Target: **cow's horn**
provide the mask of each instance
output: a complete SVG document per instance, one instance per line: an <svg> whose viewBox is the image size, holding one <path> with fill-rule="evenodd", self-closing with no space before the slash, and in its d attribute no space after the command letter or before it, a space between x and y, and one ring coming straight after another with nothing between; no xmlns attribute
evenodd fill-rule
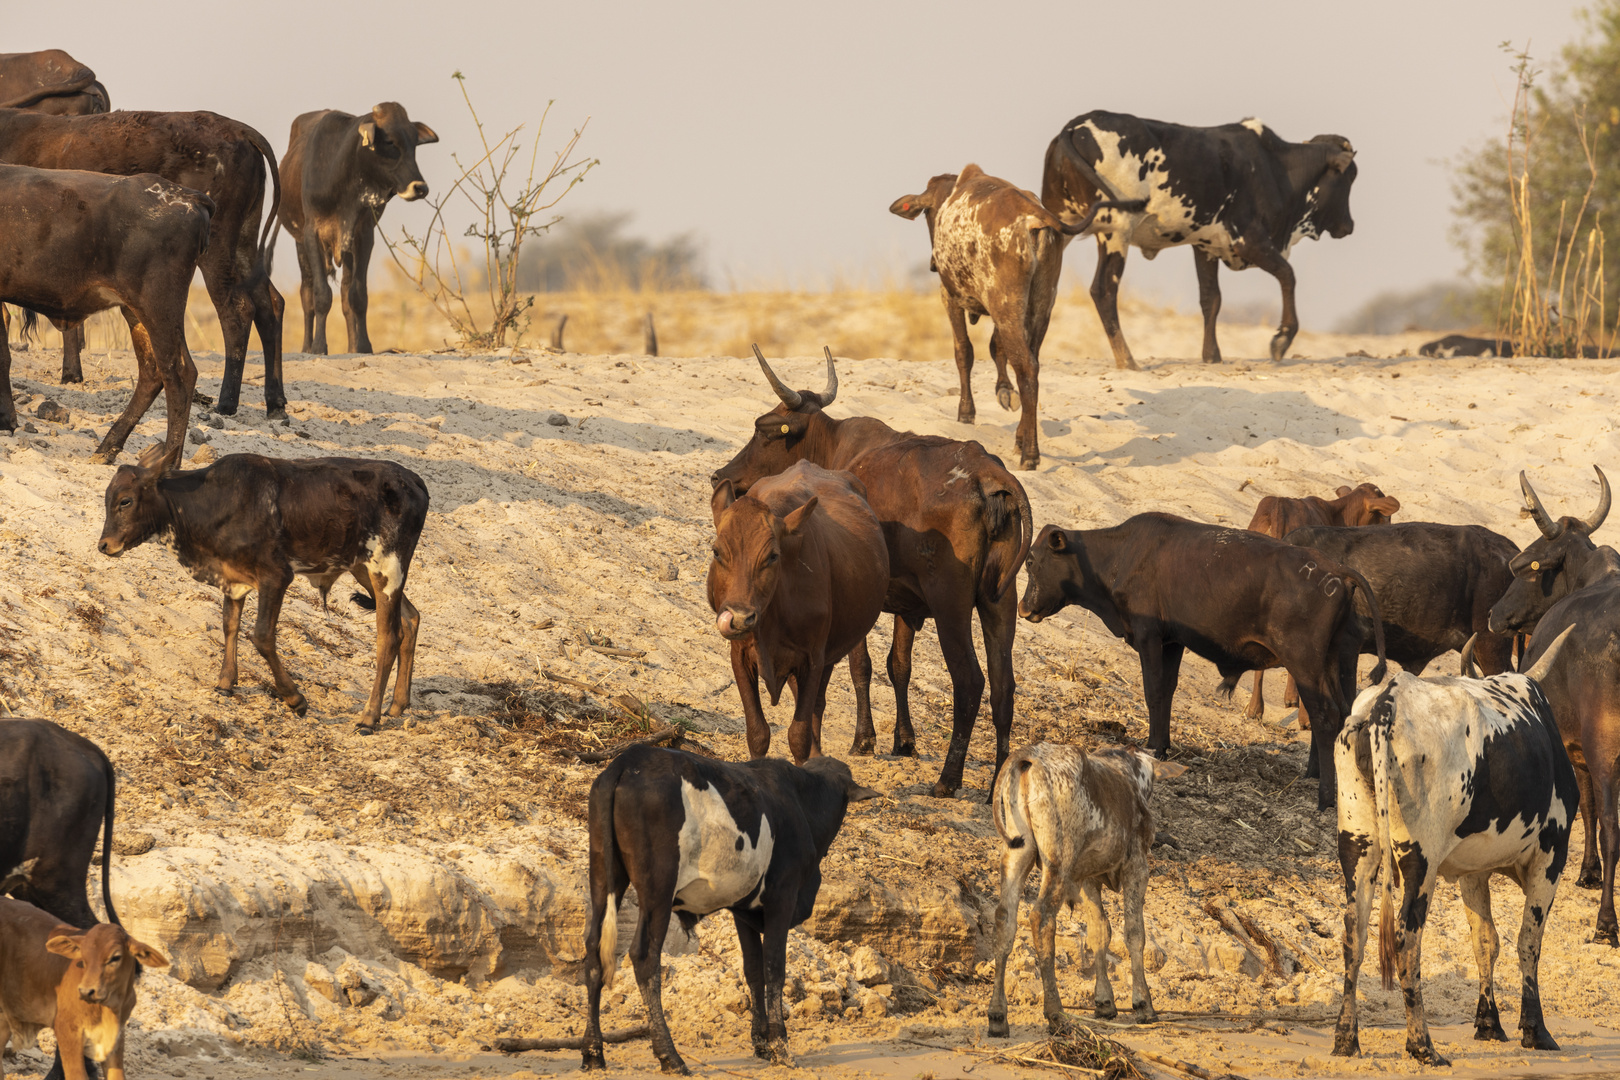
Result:
<svg viewBox="0 0 1620 1080"><path fill-rule="evenodd" d="M1525 472L1521 471L1520 477L1522 490L1525 496L1527 506L1532 512L1538 526L1545 537L1552 540L1559 534L1556 526L1544 508L1529 481ZM1605 499L1604 509L1606 513L1607 504Z"/></svg>
<svg viewBox="0 0 1620 1080"><path fill-rule="evenodd" d="M753 344L753 351L769 383L781 400L785 404L791 409L799 408L803 400L802 395L784 385L770 367L757 344Z"/></svg>
<svg viewBox="0 0 1620 1080"><path fill-rule="evenodd" d="M838 387L838 380L835 368L834 360L829 347L824 345L824 353L827 363L828 382L825 389L820 396L823 407L831 404L835 399ZM1607 504L1605 503L1604 509L1606 513Z"/></svg>
<svg viewBox="0 0 1620 1080"><path fill-rule="evenodd" d="M1600 468L1594 465L1594 469L1600 481L1601 489L1599 504L1594 513L1585 522L1588 534L1596 531L1606 518L1611 506L1611 495L1610 488L1605 475Z"/></svg>
<svg viewBox="0 0 1620 1080"><path fill-rule="evenodd" d="M1539 684L1545 679L1551 668L1553 663L1568 637L1578 624L1571 624L1562 631L1554 640L1547 650L1543 653L1534 666L1523 674Z"/></svg>
<svg viewBox="0 0 1620 1080"><path fill-rule="evenodd" d="M1460 674L1465 677L1480 678L1480 671L1474 660L1474 650L1479 635L1477 631L1467 641L1461 652Z"/></svg>

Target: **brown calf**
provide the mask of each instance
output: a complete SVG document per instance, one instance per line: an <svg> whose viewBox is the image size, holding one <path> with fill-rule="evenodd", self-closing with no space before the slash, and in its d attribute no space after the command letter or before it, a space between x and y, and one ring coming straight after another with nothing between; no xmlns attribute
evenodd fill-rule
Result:
<svg viewBox="0 0 1620 1080"><path fill-rule="evenodd" d="M1266 496L1261 501L1247 529L1280 539L1299 527L1344 526L1355 527L1390 523L1393 514L1400 510L1400 501L1384 494L1375 484L1363 483L1353 488L1343 484L1336 489L1337 499L1330 501L1314 496L1299 498ZM1255 671L1251 697L1245 715L1250 718L1261 718L1264 712L1263 683L1264 671ZM1284 691L1284 707L1299 704L1296 688L1290 676ZM1309 716L1300 709L1300 728L1309 731Z"/></svg>
<svg viewBox="0 0 1620 1080"><path fill-rule="evenodd" d="M104 922L82 932L62 924L57 918L27 903L0 897L0 1050L9 1039L18 1050L36 1046L39 1031L50 1026L57 1040L58 1065L52 1072L69 1080L88 1080L85 1058L105 1064L106 1080L124 1080L124 1026L137 1001L135 982L142 967L166 967L169 961L153 948L130 937L121 927Z"/></svg>
<svg viewBox="0 0 1620 1080"><path fill-rule="evenodd" d="M850 473L830 472L802 460L781 474L755 483L739 498L730 480L715 488L712 506L717 533L706 588L718 632L731 643L732 666L746 718L749 749L753 759L767 755L771 733L762 711L757 682L762 675L775 705L785 682L794 681L795 713L788 731L789 747L797 764L821 753L820 731L827 685L836 664L863 640L877 620L888 584L889 560L881 526L865 500L865 487Z"/></svg>

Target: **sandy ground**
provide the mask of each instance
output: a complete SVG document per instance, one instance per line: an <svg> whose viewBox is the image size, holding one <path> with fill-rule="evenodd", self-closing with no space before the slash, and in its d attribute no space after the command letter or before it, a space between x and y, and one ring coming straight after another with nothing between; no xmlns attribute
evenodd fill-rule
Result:
<svg viewBox="0 0 1620 1080"><path fill-rule="evenodd" d="M726 758L743 754L736 689L702 592L710 536L707 475L733 454L772 399L752 360L565 354L288 357L289 424L266 423L254 379L238 418L195 418L209 453L370 454L402 461L425 477L434 501L408 587L424 618L413 712L372 738L351 731L370 681L371 626L340 585L328 610L303 581L289 593L280 636L283 657L312 704L299 720L268 696L264 667L247 649L237 696L216 697L220 601L155 544L110 561L95 553L108 472L88 455L132 387L128 354L88 356L84 387L56 387L53 356L38 347L18 356L14 378L35 431L0 438L0 700L6 713L46 716L96 739L117 763L122 791L113 893L134 930L163 923L140 899L157 867L217 867L250 850L304 862L375 852L463 866L537 856L576 878L583 872L583 793L593 774L571 751L630 732L605 702L623 691L692 725L702 746ZM1038 522L1103 526L1148 509L1244 526L1261 495L1324 493L1370 479L1404 503L1399 519L1484 524L1526 544L1535 530L1518 512L1516 472L1528 468L1549 510L1588 514L1597 494L1590 464L1615 464L1620 362L1384 359L1414 342L1301 335L1299 351L1318 360L1150 363L1139 373L1049 350L1042 372L1042 469L1024 476ZM1338 997L1340 897L1331 816L1318 814L1278 683L1264 722L1214 694L1214 669L1193 658L1185 664L1172 733L1189 774L1160 786L1153 803L1171 843L1159 848L1148 908L1151 988L1166 1021L1150 1029L1096 1025L1125 1043L1248 1077L1407 1072L1399 997L1365 980L1361 1060L1327 1058ZM985 715L959 799L929 798L949 725L949 683L931 633L920 638L913 690L922 759L855 759L856 778L892 796L854 809L825 866L828 895L935 887L970 915L963 939L909 932L904 913L863 931L857 911L821 911L790 952L791 1041L805 1075L943 1078L1031 1073L1033 1066L985 1060L984 920L992 910L994 832L984 805L992 745ZM207 992L150 971L130 1036L131 1076L528 1077L576 1068L574 1053L503 1058L484 1049L500 1036L577 1033L584 999L569 967L459 974L430 961L286 948L237 965ZM1588 943L1597 896L1566 885L1550 923L1542 969L1550 1025L1564 1052L1546 1056L1470 1041L1475 986L1465 920L1454 886L1443 886L1425 938L1425 989L1437 1042L1461 1075L1552 1075L1620 1069L1620 954ZM1136 658L1085 612L1020 627L1015 744L1048 737L1093 744L1146 737ZM700 1074L752 1075L733 938L726 919L710 919L671 965L666 994L678 1044ZM978 440L1010 461L1016 416L999 411L981 366L977 427L955 423L955 371L947 362L845 361L835 414L880 416L897 427ZM1031 955L1023 938L1012 963L1014 1043L1032 1048L1045 1037ZM1195 354L1196 320L1140 316L1126 325L1139 356ZM1061 984L1071 1007L1087 1002L1094 963L1076 918L1060 923ZM824 741L836 754L852 735L852 694L834 678ZM1517 966L1508 945L1496 970L1505 1026L1515 1030ZM1228 356L1262 355L1268 328L1222 328ZM604 1020L611 1029L640 1021L633 988L621 981ZM820 360L799 355L776 365L790 384L821 387ZM645 1042L608 1049L615 1069L641 1074L655 1067ZM1510 943L1523 905L1515 888L1497 883L1498 925ZM28 1052L5 1060L7 1074L37 1078L49 1059ZM317 993L324 975L355 986L360 1005ZM217 393L220 357L200 354L201 392ZM893 700L882 685L874 693L883 749ZM70 410L66 424L34 417L46 396ZM155 411L130 441L134 450L161 436ZM646 654L622 659L588 648L607 643ZM602 688L588 696L549 675Z"/></svg>

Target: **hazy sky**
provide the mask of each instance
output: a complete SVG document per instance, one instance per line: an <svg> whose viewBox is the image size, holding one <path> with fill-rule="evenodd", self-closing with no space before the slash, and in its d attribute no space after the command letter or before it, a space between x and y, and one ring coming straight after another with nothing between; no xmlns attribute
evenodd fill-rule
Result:
<svg viewBox="0 0 1620 1080"><path fill-rule="evenodd" d="M1358 151L1354 236L1296 247L1303 324L1325 326L1384 289L1416 286L1457 275L1462 260L1448 240L1451 198L1446 159L1503 128L1512 81L1499 42L1526 42L1546 62L1581 29L1566 0L1359 0L1355 3L1279 2L1030 3L880 2L626 4L600 0L561 3L506 0L232 3L90 3L5 5L5 51L62 47L96 70L118 108L212 109L257 126L281 154L293 116L316 107L359 112L395 99L442 136L419 156L426 180L440 188L454 177L448 153L472 148L472 128L450 72L460 70L491 128L537 119L549 98L557 99L544 147L590 116L583 149L602 163L559 209L633 211L632 229L654 239L689 231L703 239L714 285L823 287L834 282L901 278L926 256L926 226L886 214L889 202L968 162L1038 191L1045 145L1072 116L1097 107L1203 126L1258 115L1289 140L1330 132L1349 137ZM1190 254L1177 248L1151 263L1132 252L1123 291L1194 307L1197 295ZM1275 296L1275 283L1260 271L1221 274L1229 305ZM1069 272L1089 282L1095 245L1087 240L1069 247ZM394 201L383 225L423 224L427 210ZM293 252L285 239L277 257L277 280L297 279Z"/></svg>

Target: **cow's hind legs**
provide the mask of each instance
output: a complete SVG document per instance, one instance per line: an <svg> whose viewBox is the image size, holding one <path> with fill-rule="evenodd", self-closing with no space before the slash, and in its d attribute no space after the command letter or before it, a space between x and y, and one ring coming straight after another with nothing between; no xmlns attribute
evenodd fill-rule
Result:
<svg viewBox="0 0 1620 1080"><path fill-rule="evenodd" d="M989 785L988 803L993 797L995 782L1009 754L1016 680L1012 660L1013 645L1018 621L1016 589L1010 587L1001 599L993 603L983 599L977 604L985 646L989 698L996 743L995 770Z"/></svg>
<svg viewBox="0 0 1620 1080"><path fill-rule="evenodd" d="M1058 913L1062 906L1065 883L1060 875L1053 873L1050 867L1045 866L1038 894L1030 912L1031 935L1043 988L1043 1011L1051 1034L1058 1035L1066 1030L1065 1016L1055 975L1055 934Z"/></svg>
<svg viewBox="0 0 1620 1080"><path fill-rule="evenodd" d="M1007 411L1017 410L1020 406L1020 400L1007 374L1007 367L1005 354L1002 348L999 329L993 329L989 344L989 351L997 372L995 387L997 401L1001 408Z"/></svg>
<svg viewBox="0 0 1620 1080"><path fill-rule="evenodd" d="M1597 889L1602 887L1602 867L1597 829L1598 813L1593 782L1589 768L1583 763L1576 763L1576 774L1580 797L1580 813L1583 829L1583 854L1578 876L1575 881L1575 886L1586 889Z"/></svg>
<svg viewBox="0 0 1620 1080"><path fill-rule="evenodd" d="M82 355L86 342L85 324L81 321L64 326L61 331L63 339L63 357L60 382L64 385L83 382Z"/></svg>
<svg viewBox="0 0 1620 1080"><path fill-rule="evenodd" d="M1347 893L1344 920L1343 950L1344 972L1341 1011L1336 1027L1332 1054L1336 1056L1356 1056L1360 1054L1357 1008L1357 984L1365 953L1373 895L1374 876L1378 866L1376 854L1364 840L1351 833L1339 832L1341 866Z"/></svg>
<svg viewBox="0 0 1620 1080"><path fill-rule="evenodd" d="M991 1037L1006 1038L1010 1036L1005 989L1006 962L1016 938L1018 909L1027 875L1037 856L1031 837L1010 837L1003 849L1001 861L1000 890L994 925L994 965L992 994L988 1010L988 1033ZM1018 798L1017 789L1012 788L1009 798Z"/></svg>
<svg viewBox="0 0 1620 1080"><path fill-rule="evenodd" d="M1436 868L1426 864L1420 851L1415 848L1397 861L1404 890L1399 908L1394 914L1394 947L1396 963L1406 1011L1407 1029L1405 1048L1408 1055L1424 1064L1445 1066L1450 1064L1435 1048L1426 1022L1426 1010L1422 994L1421 955L1424 915L1431 907L1437 875Z"/></svg>
<svg viewBox="0 0 1620 1080"><path fill-rule="evenodd" d="M751 998L751 1025L750 1034L755 1056L764 1060L770 1060L764 972L764 956L760 930L746 922L735 909L732 914L738 936L744 975Z"/></svg>
<svg viewBox="0 0 1620 1080"><path fill-rule="evenodd" d="M1095 970L1094 999L1095 1016L1100 1019L1112 1019L1118 1014L1108 973L1108 952L1112 932L1103 906L1100 881L1091 878L1082 885L1083 916L1088 928L1087 945L1091 952Z"/></svg>
<svg viewBox="0 0 1620 1080"><path fill-rule="evenodd" d="M1560 1048L1546 1028L1539 993L1539 961L1544 930L1556 893L1556 873L1548 874L1549 867L1564 860L1565 852L1538 853L1539 858L1520 878L1526 882L1524 911L1517 944L1522 979L1520 1019L1522 1048L1556 1052Z"/></svg>
<svg viewBox="0 0 1620 1080"><path fill-rule="evenodd" d="M912 670L912 652L916 633L923 621L919 619L914 622L897 614L894 621L893 638L886 663L896 702L896 712L891 753L896 756L917 756L914 728L911 719L909 703L909 686Z"/></svg>
<svg viewBox="0 0 1620 1080"><path fill-rule="evenodd" d="M952 299L948 291L941 286L941 296L952 331L955 359L959 375L959 398L958 423L973 424L976 418L976 409L971 388L971 374L975 359L973 346L968 334L965 313Z"/></svg>
<svg viewBox="0 0 1620 1080"><path fill-rule="evenodd" d="M786 963L786 945L793 908L784 904L777 904L766 911L763 932L764 974L767 1028L766 1035L768 1059L772 1064L789 1067L794 1064L789 1048L785 1021L786 1011L783 1000Z"/></svg>
<svg viewBox="0 0 1620 1080"><path fill-rule="evenodd" d="M1481 1041L1507 1041L1507 1036L1502 1027L1494 992L1494 965L1499 953L1499 938L1492 919L1489 888L1489 872L1463 876L1458 882L1461 898L1465 907L1470 927L1480 987L1475 1019L1475 1039Z"/></svg>
<svg viewBox="0 0 1620 1080"><path fill-rule="evenodd" d="M291 584L291 571L286 569L278 580L260 582L257 617L253 635L254 644L271 671L278 697L297 715L302 716L307 713L307 700L288 676L278 654L276 643L277 625L286 589Z"/></svg>
<svg viewBox="0 0 1620 1080"><path fill-rule="evenodd" d="M1222 305L1222 298L1218 282L1219 261L1194 246L1193 253L1199 289L1199 299L1204 321L1202 360L1206 363L1220 363L1222 359L1216 335L1216 320Z"/></svg>
<svg viewBox="0 0 1620 1080"><path fill-rule="evenodd" d="M652 1048L664 1073L688 1074L689 1070L674 1045L662 1007L661 956L671 914L671 904L674 891L673 864L669 865L671 880L637 882L637 892L643 907L630 953L634 971L647 1013Z"/></svg>
<svg viewBox="0 0 1620 1080"><path fill-rule="evenodd" d="M401 640L398 652L398 665L393 700L387 715L393 717L401 716L409 707L415 652L420 622L419 612L401 590L398 597L401 621Z"/></svg>
<svg viewBox="0 0 1620 1080"><path fill-rule="evenodd" d="M1121 886L1124 914L1124 929L1132 976L1132 1007L1136 1022L1140 1024L1155 1023L1157 1019L1145 973L1145 942L1144 909L1148 878L1149 859L1145 851L1142 858L1127 861Z"/></svg>
<svg viewBox="0 0 1620 1080"><path fill-rule="evenodd" d="M851 756L872 756L875 750L876 735L871 711L870 692L872 664L866 640L864 636L849 653L848 664L856 700L856 723L854 736L850 751Z"/></svg>
<svg viewBox="0 0 1620 1080"><path fill-rule="evenodd" d="M984 673L975 651L972 635L972 607L935 607L935 620L941 651L952 682L952 735L940 776L933 789L933 797L950 798L960 788L974 724L982 701L986 683Z"/></svg>
<svg viewBox="0 0 1620 1080"><path fill-rule="evenodd" d="M1264 695L1263 688L1264 670L1254 670L1251 697L1245 711L1245 717L1249 719L1259 719L1264 717Z"/></svg>

